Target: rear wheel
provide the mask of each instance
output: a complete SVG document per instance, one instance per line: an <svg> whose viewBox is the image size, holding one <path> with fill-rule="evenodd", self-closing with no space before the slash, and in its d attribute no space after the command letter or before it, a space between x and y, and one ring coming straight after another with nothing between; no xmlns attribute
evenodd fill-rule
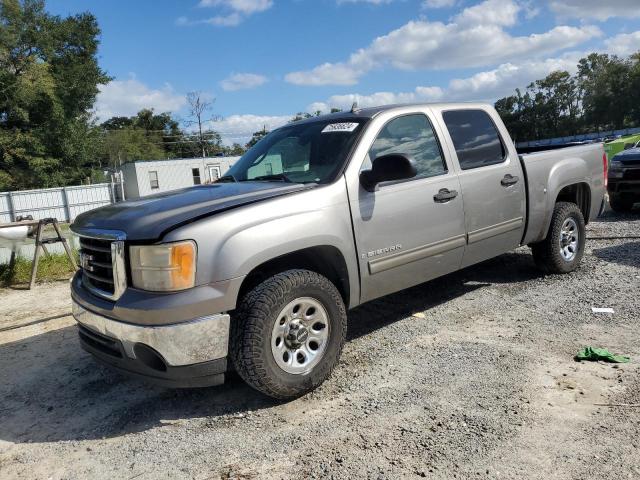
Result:
<svg viewBox="0 0 640 480"><path fill-rule="evenodd" d="M612 209L617 212L622 213L628 212L632 210L635 200L634 196L629 194L609 194L609 202Z"/></svg>
<svg viewBox="0 0 640 480"><path fill-rule="evenodd" d="M314 272L302 270L290 270L267 279L243 297L233 319L230 353L233 364L239 375L252 387L270 396L281 399L288 399L300 396L316 388L328 377L338 361L346 337L346 310L339 292L329 280Z"/></svg>
<svg viewBox="0 0 640 480"><path fill-rule="evenodd" d="M572 203L564 202L558 202L555 207L547 236L545 240L531 246L535 263L542 270L548 273L569 273L577 268L583 256L586 236L584 218L578 206Z"/></svg>

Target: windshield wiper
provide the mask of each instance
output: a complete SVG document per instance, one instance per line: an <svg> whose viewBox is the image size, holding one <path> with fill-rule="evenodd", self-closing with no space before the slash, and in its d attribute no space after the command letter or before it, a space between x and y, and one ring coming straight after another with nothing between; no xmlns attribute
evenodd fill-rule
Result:
<svg viewBox="0 0 640 480"><path fill-rule="evenodd" d="M283 181L285 182L292 183L292 182L287 176L282 173L278 174L275 174L259 176L247 181L254 181L275 180Z"/></svg>
<svg viewBox="0 0 640 480"><path fill-rule="evenodd" d="M217 179L214 183L222 183L233 182L237 182L236 178L232 175L231 174L227 174Z"/></svg>

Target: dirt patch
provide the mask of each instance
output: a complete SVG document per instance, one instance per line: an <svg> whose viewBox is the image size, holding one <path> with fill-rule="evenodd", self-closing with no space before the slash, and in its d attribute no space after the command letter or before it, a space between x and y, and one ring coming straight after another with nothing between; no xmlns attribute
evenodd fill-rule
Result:
<svg viewBox="0 0 640 480"><path fill-rule="evenodd" d="M69 315L71 311L71 302L69 294L69 281L60 281L36 285L32 291L22 287L10 288L0 288L0 330L10 329L24 324L42 321L63 315ZM2 342L2 336L0 336L0 342Z"/></svg>

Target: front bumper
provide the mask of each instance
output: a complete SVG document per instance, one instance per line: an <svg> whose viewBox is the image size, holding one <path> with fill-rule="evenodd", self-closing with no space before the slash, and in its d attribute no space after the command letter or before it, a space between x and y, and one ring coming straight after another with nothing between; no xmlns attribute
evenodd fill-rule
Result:
<svg viewBox="0 0 640 480"><path fill-rule="evenodd" d="M101 361L123 372L143 377L163 385L173 387L195 387L216 385L224 382L224 374L227 368L228 339L230 319L228 314L217 314L171 325L153 326L134 325L109 318L86 309L73 300L73 315L79 325L79 334L82 347Z"/></svg>
<svg viewBox="0 0 640 480"><path fill-rule="evenodd" d="M81 269L71 280L71 294L72 300L88 310L105 317L127 323L150 326L171 325L184 322L188 322L194 319L208 316L213 312L226 312L236 309L236 300L244 277L239 277L224 281L200 286L177 292L167 293L148 292L129 287L125 290L120 298L114 302L97 296L92 293L83 286Z"/></svg>
<svg viewBox="0 0 640 480"><path fill-rule="evenodd" d="M609 170L608 183L608 193L633 193L640 194L640 167L621 167L623 168Z"/></svg>

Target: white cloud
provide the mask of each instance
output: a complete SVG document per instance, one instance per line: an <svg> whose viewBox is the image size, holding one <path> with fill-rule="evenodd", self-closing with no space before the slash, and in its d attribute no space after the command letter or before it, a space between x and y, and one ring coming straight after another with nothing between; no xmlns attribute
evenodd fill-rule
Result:
<svg viewBox="0 0 640 480"><path fill-rule="evenodd" d="M439 8L452 7L458 3L458 0L423 0L422 4L422 8L432 8L434 9ZM375 5L389 4L399 0L336 0L337 4L356 3L367 3Z"/></svg>
<svg viewBox="0 0 640 480"><path fill-rule="evenodd" d="M439 8L447 8L452 7L458 2L455 0L424 0L422 4L422 8L430 8L434 9Z"/></svg>
<svg viewBox="0 0 640 480"><path fill-rule="evenodd" d="M284 77L287 82L298 85L354 85L365 74L375 68L390 65L395 68L408 70L425 69L469 68L482 67L515 61L523 57L536 58L561 50L573 47L602 34L597 27L586 25L580 27L558 26L544 33L515 37L508 33L503 28L515 26L521 7L512 0L487 0L482 3L465 9L449 23L431 22L426 20L412 21L386 35L377 38L367 47L354 52L347 61L335 63L325 63L307 71L291 72Z"/></svg>
<svg viewBox="0 0 640 480"><path fill-rule="evenodd" d="M395 0L336 0L338 4L353 3L367 3L376 5L387 4L392 2Z"/></svg>
<svg viewBox="0 0 640 480"><path fill-rule="evenodd" d="M500 65L495 69L478 73L470 77L462 79L451 79L446 94L448 98L457 101L494 101L513 92L517 88L522 88L537 79L543 78L553 71L564 70L574 74L578 60L584 55L581 53L574 53L558 58L553 58L540 61L528 61L520 63L508 63Z"/></svg>
<svg viewBox="0 0 640 480"><path fill-rule="evenodd" d="M552 0L550 3L551 10L558 16L562 18L596 19L603 21L613 17L635 18L640 17L640 6L637 0Z"/></svg>
<svg viewBox="0 0 640 480"><path fill-rule="evenodd" d="M249 15L267 10L273 6L273 0L201 0L199 4L200 7L225 7L234 11Z"/></svg>
<svg viewBox="0 0 640 480"><path fill-rule="evenodd" d="M358 106L362 108L393 104L425 102L431 102L443 99L444 91L439 87L417 87L413 92L394 92L384 91L366 95L354 94L336 95L332 96L325 102L314 102L307 107L307 112L314 113L319 110L324 113L329 112L331 108L339 108L345 110L351 108L354 102L357 102Z"/></svg>
<svg viewBox="0 0 640 480"><path fill-rule="evenodd" d="M132 116L138 113L142 108L152 108L158 112L174 112L182 108L186 103L185 96L175 93L169 84L160 89L152 89L136 79L132 78L128 80L114 80L105 85L100 86L95 106L95 114L98 120L103 121L114 116Z"/></svg>
<svg viewBox="0 0 640 480"><path fill-rule="evenodd" d="M228 27L236 26L243 22L245 18L256 13L262 12L267 10L273 6L273 0L201 0L198 5L200 7L211 7L221 9L220 13L210 18L195 20L191 20L184 16L176 18L176 25L181 26L186 26L202 24L207 24L215 26Z"/></svg>
<svg viewBox="0 0 640 480"><path fill-rule="evenodd" d="M466 8L459 14L453 18L453 22L461 27L473 28L474 26L487 25L504 26L509 27L516 24L519 12L521 8L519 4L511 0L506 1L500 0L487 0L479 4Z"/></svg>
<svg viewBox="0 0 640 480"><path fill-rule="evenodd" d="M529 20L537 17L540 13L540 9L541 5L533 0L521 0L520 4L521 8L524 12L525 19Z"/></svg>
<svg viewBox="0 0 640 480"><path fill-rule="evenodd" d="M605 40L606 49L607 53L612 53L621 56L628 56L636 52L640 51L640 31L627 34L619 34L609 39Z"/></svg>
<svg viewBox="0 0 640 480"><path fill-rule="evenodd" d="M492 102L501 97L512 94L516 87L524 87L536 79L542 78L555 70L566 70L574 74L579 59L584 56L586 52L572 52L557 58L502 64L494 69L480 72L466 78L452 79L446 87L432 86L418 86L414 90L406 92L383 91L365 95L355 93L331 96L327 100L311 103L306 109L310 114L319 111L326 113L332 108L348 110L355 101L363 108L390 104L405 103L449 101L483 101ZM294 115L280 116L234 115L212 123L211 127L222 133L225 144L231 145L233 142L246 143L253 133L266 126L267 130L271 130L287 123Z"/></svg>
<svg viewBox="0 0 640 480"><path fill-rule="evenodd" d="M225 15L220 15L209 18L201 21L200 23L204 23L216 26L231 27L239 25L242 22L243 18L241 15L236 12Z"/></svg>
<svg viewBox="0 0 640 480"><path fill-rule="evenodd" d="M326 63L316 67L309 71L305 71L291 72L285 76L285 81L295 85L315 86L328 85L353 85L357 83L360 76L365 72L346 64L337 63L337 64Z"/></svg>
<svg viewBox="0 0 640 480"><path fill-rule="evenodd" d="M236 74L233 74L220 82L221 87L226 91L234 91L255 88L264 84L267 82L267 78L261 75L249 73L240 73Z"/></svg>
<svg viewBox="0 0 640 480"><path fill-rule="evenodd" d="M224 144L229 145L236 143L244 144L252 137L253 133L263 129L272 130L286 124L292 117L292 115L282 116L268 116L247 114L245 115L233 115L226 117L222 120L210 122L209 127L214 129L220 133Z"/></svg>
<svg viewBox="0 0 640 480"><path fill-rule="evenodd" d="M576 52L566 55L561 58L554 58L538 61L530 61L519 63L505 63L492 70L480 72L470 77L451 80L446 88L434 86L420 86L409 92L378 92L367 95L353 94L335 95L323 102L314 102L307 107L307 111L314 112L319 110L326 113L332 108L348 109L356 101L360 107L371 107L389 104L406 103L448 101L485 101L492 102L501 97L511 94L517 87L524 87L536 79L542 78L555 70L566 70L573 73L576 69L577 60L584 54Z"/></svg>

